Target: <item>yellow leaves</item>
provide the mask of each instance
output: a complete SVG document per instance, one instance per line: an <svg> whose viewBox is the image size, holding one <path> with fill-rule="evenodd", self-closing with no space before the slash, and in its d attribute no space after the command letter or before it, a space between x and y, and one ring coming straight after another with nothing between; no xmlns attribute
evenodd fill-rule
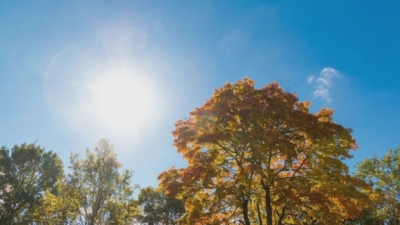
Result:
<svg viewBox="0 0 400 225"><path fill-rule="evenodd" d="M219 155L215 158L214 162L218 165L220 165L226 162L226 158L220 155Z"/></svg>
<svg viewBox="0 0 400 225"><path fill-rule="evenodd" d="M160 187L164 190L166 196L169 197L180 197L182 196L178 194L182 191L182 174L181 176L182 169L177 169L173 166L172 168L160 174L158 177Z"/></svg>
<svg viewBox="0 0 400 225"><path fill-rule="evenodd" d="M331 122L332 120L332 116L334 113L335 112L331 109L327 108L322 108L316 115L319 119L320 122Z"/></svg>
<svg viewBox="0 0 400 225"><path fill-rule="evenodd" d="M304 102L299 102L295 104L296 108L301 111L304 112L308 113L310 111L308 110L310 105L311 105L311 102L310 101L306 101Z"/></svg>
<svg viewBox="0 0 400 225"><path fill-rule="evenodd" d="M369 195L372 202L377 202L381 201L383 196L382 195L382 194L378 192L374 192L370 194Z"/></svg>
<svg viewBox="0 0 400 225"><path fill-rule="evenodd" d="M77 217L77 213L79 208L79 198L77 194L77 190L72 189L67 187L65 183L59 183L57 187L57 195L53 195L50 191L46 191L39 207L34 212L36 222L40 224L62 224L67 223L68 220L73 220Z"/></svg>

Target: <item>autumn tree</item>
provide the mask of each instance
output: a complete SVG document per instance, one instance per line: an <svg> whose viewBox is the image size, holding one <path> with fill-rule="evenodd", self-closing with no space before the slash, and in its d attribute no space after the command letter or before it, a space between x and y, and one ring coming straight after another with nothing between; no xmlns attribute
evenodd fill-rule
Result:
<svg viewBox="0 0 400 225"><path fill-rule="evenodd" d="M159 175L160 185L168 196L175 196L184 200L186 212L180 219L181 224L230 224L235 223L248 224L340 224L347 218L357 217L361 211L363 201L367 201L366 195L359 190L368 188L365 182L349 175L347 166L342 161L352 157L349 151L357 147L350 130L332 121L333 110L325 108L314 114L309 112L309 102L300 102L295 94L286 92L275 82L256 90L253 80L245 79L235 84L228 84L216 90L213 96L202 106L191 112L188 119L178 121L175 125L174 138L174 145L189 165L182 169L172 168Z"/></svg>
<svg viewBox="0 0 400 225"><path fill-rule="evenodd" d="M78 215L77 224L86 225L111 224L128 224L136 216L137 210L136 204L132 197L134 189L131 185L132 171L125 170L121 173L119 170L121 165L117 160L115 152L108 140L102 139L96 145L93 151L89 149L86 150L86 159L80 159L77 154L71 154L71 164L70 168L71 172L67 177L66 185L70 192L74 193L75 197L78 201Z"/></svg>
<svg viewBox="0 0 400 225"><path fill-rule="evenodd" d="M400 224L400 148L394 150L390 150L380 158L376 156L369 159L366 159L358 165L357 176L363 179L375 188L373 190L370 194L373 198L373 207L366 209L366 212L360 220L370 222L367 224L372 224L371 221L374 221L375 224L381 224L396 225Z"/></svg>
<svg viewBox="0 0 400 225"><path fill-rule="evenodd" d="M146 187L140 191L138 198L138 203L141 207L142 211L140 218L139 216L140 221L149 225L163 224L166 225L173 225L177 224L177 219L184 213L184 209L183 202L178 199L170 197L166 197L162 190L150 187Z"/></svg>
<svg viewBox="0 0 400 225"><path fill-rule="evenodd" d="M47 151L35 144L23 144L19 146L16 145L10 150L5 147L0 148L0 224L27 224L34 220L33 215L34 210L43 203L41 198L45 192L53 193L56 192L56 183L63 175L63 166L61 161L57 155L51 151Z"/></svg>

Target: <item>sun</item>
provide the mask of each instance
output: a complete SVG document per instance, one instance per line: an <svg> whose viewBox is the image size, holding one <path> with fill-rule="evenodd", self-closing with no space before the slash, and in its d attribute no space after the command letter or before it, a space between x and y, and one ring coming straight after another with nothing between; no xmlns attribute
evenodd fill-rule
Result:
<svg viewBox="0 0 400 225"><path fill-rule="evenodd" d="M124 74L107 74L109 75L99 76L87 83L86 87L89 93L89 97L86 108L87 113L101 125L112 131L124 132L128 132L133 130L137 130L148 122L155 113L155 92L154 88L149 81L139 76Z"/></svg>

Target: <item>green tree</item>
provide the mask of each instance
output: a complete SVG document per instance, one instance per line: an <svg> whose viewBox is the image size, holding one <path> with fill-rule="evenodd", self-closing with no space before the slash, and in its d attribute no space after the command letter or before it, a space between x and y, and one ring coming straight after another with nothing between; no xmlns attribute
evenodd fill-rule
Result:
<svg viewBox="0 0 400 225"><path fill-rule="evenodd" d="M146 223L150 225L155 225L160 223L166 225L173 225L177 224L177 219L184 213L184 209L183 202L178 199L165 196L162 190L149 187L147 187L143 189L142 188L138 198L138 202L142 209L142 214L140 217L140 221Z"/></svg>
<svg viewBox="0 0 400 225"><path fill-rule="evenodd" d="M214 95L202 106L191 112L188 119L179 121L175 124L174 145L189 164L186 168L179 169L173 168L159 175L160 184L168 196L176 196L184 200L186 212L180 220L185 224L229 224L236 221L245 224L338 224L349 218L357 217L362 209L363 201L367 201L367 196L359 190L369 187L363 181L349 175L347 166L343 163L344 159L352 158L349 151L357 147L350 130L332 121L333 110L325 108L314 114L309 112L309 102L300 102L295 94L284 92L276 82L256 90L253 80L245 79L235 84L228 84L215 91Z"/></svg>
<svg viewBox="0 0 400 225"><path fill-rule="evenodd" d="M57 189L57 193L52 193L47 190L42 198L42 204L34 210L34 220L36 224L45 225L61 224L68 225L77 224L73 222L75 222L78 216L80 201L77 191L75 189L68 187L64 180L58 182Z"/></svg>
<svg viewBox="0 0 400 225"><path fill-rule="evenodd" d="M126 224L131 221L136 215L137 211L137 207L132 197L134 189L130 184L131 178L134 172L126 170L121 173L119 171L121 165L117 160L115 152L108 140L102 139L96 145L93 152L87 148L86 155L86 159L79 159L78 155L74 154L71 155L71 164L70 168L71 172L67 177L67 186L72 189L79 201L79 207L77 224L86 225L113 224Z"/></svg>
<svg viewBox="0 0 400 225"><path fill-rule="evenodd" d="M369 159L366 159L358 165L357 176L363 179L371 185L375 189L370 193L374 204L371 208L367 209L367 211L361 219L363 221L375 221L376 224L383 224L396 225L400 224L400 148L394 150L390 150L380 158L376 156Z"/></svg>
<svg viewBox="0 0 400 225"><path fill-rule="evenodd" d="M55 193L56 189L56 183L63 175L63 166L61 161L57 155L51 151L47 152L42 148L34 144L23 144L19 146L16 145L10 150L5 147L0 148L0 224L27 224L32 222L34 209L42 204L42 197L45 192Z"/></svg>

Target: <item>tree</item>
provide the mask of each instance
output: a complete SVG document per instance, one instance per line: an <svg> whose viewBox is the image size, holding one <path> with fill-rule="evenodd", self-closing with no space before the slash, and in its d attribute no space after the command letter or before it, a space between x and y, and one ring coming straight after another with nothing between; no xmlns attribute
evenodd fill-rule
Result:
<svg viewBox="0 0 400 225"><path fill-rule="evenodd" d="M47 190L42 198L42 204L34 209L34 220L36 224L45 225L61 224L68 225L72 225L77 220L80 204L80 200L77 191L72 188L67 186L64 179L58 182L56 193L52 193Z"/></svg>
<svg viewBox="0 0 400 225"><path fill-rule="evenodd" d="M5 147L0 148L0 224L29 224L33 219L33 213L36 207L41 206L43 193L47 191L53 194L56 190L56 183L63 175L63 166L61 161L57 155L51 151L47 152L42 148L34 144L23 144L19 146L16 145L10 150Z"/></svg>
<svg viewBox="0 0 400 225"><path fill-rule="evenodd" d="M177 220L184 212L184 208L183 203L180 199L166 197L163 192L163 191L159 189L155 189L151 187L147 187L143 189L142 188L138 198L138 202L142 209L142 214L140 217L140 221L146 223L150 225L155 225L160 223L166 225L173 225L177 224Z"/></svg>
<svg viewBox="0 0 400 225"><path fill-rule="evenodd" d="M77 154L71 154L71 164L70 168L71 172L67 177L67 186L72 189L77 196L79 208L77 224L85 225L112 224L126 224L134 218L137 212L137 207L132 197L134 189L130 184L131 178L134 172L126 170L121 173L119 171L121 164L117 161L115 152L108 140L102 139L97 144L94 150L86 149L86 159L79 159Z"/></svg>
<svg viewBox="0 0 400 225"><path fill-rule="evenodd" d="M369 208L362 218L363 221L368 220L376 221L376 224L383 224L396 225L400 224L400 148L393 150L389 150L380 160L376 155L370 159L366 159L358 165L357 176L363 179L375 188L369 193L373 198L373 207Z"/></svg>
<svg viewBox="0 0 400 225"><path fill-rule="evenodd" d="M173 168L159 175L160 185L168 196L176 196L184 200L186 212L179 220L184 224L229 224L233 223L250 224L340 224L347 218L357 217L361 211L363 201L367 201L366 195L359 190L369 187L361 180L348 175L348 168L342 161L352 157L349 151L357 147L350 130L332 121L333 110L325 108L314 114L308 112L309 102L300 102L295 94L284 92L276 82L255 90L253 80L245 79L235 84L228 84L216 90L213 96L201 107L194 110L186 120L180 120L175 124L174 145L188 163L188 167L180 169Z"/></svg>

